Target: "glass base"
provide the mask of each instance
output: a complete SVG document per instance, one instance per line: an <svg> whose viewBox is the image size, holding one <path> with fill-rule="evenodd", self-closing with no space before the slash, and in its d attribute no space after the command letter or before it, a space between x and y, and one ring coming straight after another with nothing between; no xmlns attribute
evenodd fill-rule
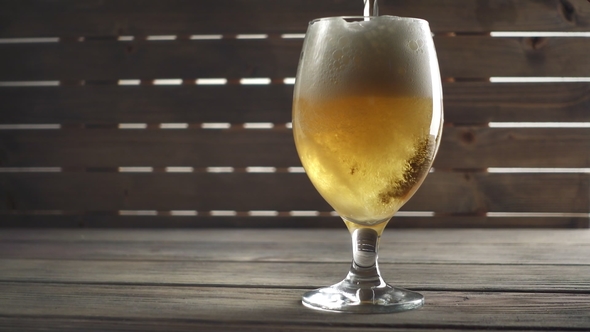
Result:
<svg viewBox="0 0 590 332"><path fill-rule="evenodd" d="M302 300L302 304L307 307L312 309L335 312L366 313L388 313L405 311L420 308L424 303L424 297L419 293L399 288L395 288L389 285L384 283L378 286L362 288L346 279L341 282L331 286L310 291L304 294Z"/></svg>

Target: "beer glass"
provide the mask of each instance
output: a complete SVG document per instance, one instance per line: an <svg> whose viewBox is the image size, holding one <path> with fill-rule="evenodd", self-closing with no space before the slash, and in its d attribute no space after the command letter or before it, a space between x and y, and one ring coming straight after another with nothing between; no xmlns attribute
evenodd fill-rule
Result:
<svg viewBox="0 0 590 332"><path fill-rule="evenodd" d="M424 299L421 294L386 284L380 275L377 260L379 238L388 222L403 204L413 195L429 172L439 144L443 119L442 90L437 58L428 22L420 19L389 16L365 16L361 17L332 17L313 20L309 24L300 58L294 90L293 113L293 130L297 151L307 175L317 190L341 217L351 233L353 258L349 273L343 281L334 285L305 293L301 302L306 306L318 310L366 313L381 313L407 310L422 307Z"/></svg>

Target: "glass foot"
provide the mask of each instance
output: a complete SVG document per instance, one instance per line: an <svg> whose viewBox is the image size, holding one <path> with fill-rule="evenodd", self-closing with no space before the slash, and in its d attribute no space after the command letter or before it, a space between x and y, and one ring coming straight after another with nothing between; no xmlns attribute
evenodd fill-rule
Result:
<svg viewBox="0 0 590 332"><path fill-rule="evenodd" d="M395 288L387 284L366 288L362 288L345 280L337 284L331 286L310 291L304 294L302 300L303 305L310 308L318 310L338 312L365 313L386 313L399 312L418 308L422 306L424 302L424 297L419 293L399 288Z"/></svg>

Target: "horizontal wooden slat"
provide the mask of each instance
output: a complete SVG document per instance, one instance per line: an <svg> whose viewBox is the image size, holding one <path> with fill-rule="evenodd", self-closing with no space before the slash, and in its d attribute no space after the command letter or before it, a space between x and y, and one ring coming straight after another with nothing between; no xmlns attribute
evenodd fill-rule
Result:
<svg viewBox="0 0 590 332"><path fill-rule="evenodd" d="M66 210L64 215L38 214L6 214L0 215L0 227L5 228L151 228L165 229L178 228L313 228L343 228L343 223L339 217L296 217L292 216L276 217L252 217L246 216L226 217L202 215L192 216L169 216L165 215L149 216L121 216L112 214L76 214L68 215ZM590 227L590 218L581 216L512 216L492 217L463 215L423 217L409 217L396 215L390 222L387 227L392 229L411 228L553 228L576 228L580 229Z"/></svg>
<svg viewBox="0 0 590 332"><path fill-rule="evenodd" d="M95 129L91 130L23 131L0 132L0 140L4 156L0 162L3 166L20 165L43 165L142 166L192 166L196 167L223 166L245 167L250 166L268 166L287 167L299 165L291 132L287 130L195 130L110 130Z"/></svg>
<svg viewBox="0 0 590 332"><path fill-rule="evenodd" d="M73 288L69 285L1 283L0 302L4 315L22 317L35 316L64 318L69 317L91 317L100 312L102 318L113 320L144 320L146 316L151 320L179 320L197 323L217 322L246 324L250 322L263 321L268 324L277 323L288 324L292 322L314 326L337 325L369 327L377 326L402 328L417 321L424 327L486 326L491 328L524 327L552 328L560 326L579 330L588 327L587 313L589 308L586 294L516 293L503 294L466 292L423 292L426 299L424 308L398 315L393 320L391 315L327 315L323 313L310 311L301 305L295 307L292 303L300 301L301 289L276 289L232 288L225 290L215 287L177 287L105 286L81 285ZM543 325L547 321L551 322L551 326Z"/></svg>
<svg viewBox="0 0 590 332"><path fill-rule="evenodd" d="M123 123L140 123L257 122L285 123L291 121L292 85L243 86L236 85L214 86L94 86L35 87L23 88L0 88L0 98L6 111L0 113L0 123ZM485 123L491 121L540 121L544 122L561 121L590 121L590 83L552 83L496 84L481 82L443 83L445 121L455 123Z"/></svg>
<svg viewBox="0 0 590 332"><path fill-rule="evenodd" d="M482 77L505 76L580 76L585 77L590 76L590 64L583 60L590 50L590 45L587 38L499 38L477 37L434 38L442 77Z"/></svg>
<svg viewBox="0 0 590 332"><path fill-rule="evenodd" d="M435 161L435 167L443 168L520 167L590 167L590 130L583 128L510 128L464 127L444 128L440 149Z"/></svg>
<svg viewBox="0 0 590 332"><path fill-rule="evenodd" d="M73 241L67 242L36 242L5 241L0 244L0 259L23 259L105 261L177 261L194 263L203 261L236 262L298 263L302 262L319 263L351 263L351 246L349 238L338 242L329 243L307 242L303 235L298 242L279 243L275 241L267 243L237 242L227 243L205 240L197 242L114 242L110 241L100 242ZM588 266L590 249L589 245L537 244L528 244L524 245L506 244L502 245L460 244L455 243L429 244L420 243L386 244L381 243L379 253L379 263L410 264L476 264L489 265L493 264L516 265L573 265ZM334 270L334 279L343 277L348 269ZM311 284L310 288L321 285Z"/></svg>
<svg viewBox="0 0 590 332"><path fill-rule="evenodd" d="M590 83L535 83L503 84L473 82L471 83L463 83L443 84L445 121L459 124L464 123L513 122L565 122L590 121Z"/></svg>
<svg viewBox="0 0 590 332"><path fill-rule="evenodd" d="M328 326L320 325L316 326L304 325L294 325L286 327L285 324L270 324L266 323L260 324L248 324L228 322L223 323L177 320L152 320L144 319L138 320L124 319L118 320L114 319L106 320L100 318L36 317L27 316L25 320L21 317L0 317L0 328L5 328L10 331L33 331L37 330L66 332L73 331L101 332L106 331L116 331L131 332L135 331L148 332L166 332L172 330L180 332L209 331L242 332L273 332L277 331L298 332L395 332L399 331L426 332L432 332L430 328L421 328L408 330L407 328L378 327L341 326ZM498 329L486 328L486 332L519 332L523 329ZM463 327L445 328L444 332L455 332L476 331L478 330L468 330ZM554 329L555 332L566 332L571 330L563 329ZM539 332L544 330L528 330L534 332Z"/></svg>
<svg viewBox="0 0 590 332"><path fill-rule="evenodd" d="M291 121L291 108L293 93L293 85L273 85L258 86L238 85L208 86L119 86L113 85L16 88L0 88L0 98L6 111L0 114L0 123L154 123L229 122L233 123L252 122L262 122L285 123Z"/></svg>
<svg viewBox="0 0 590 332"><path fill-rule="evenodd" d="M262 40L228 40L194 41L142 42L95 41L70 43L14 44L0 44L0 80L7 81L38 80L106 80L129 79L184 78L190 79L208 77L270 77L275 78L294 77L303 40L277 39ZM528 38L495 38L484 36L446 37L434 38L443 77L537 76L590 76L590 64L585 60L590 52L590 45L585 38L547 38L540 40Z"/></svg>
<svg viewBox="0 0 590 332"><path fill-rule="evenodd" d="M201 322L192 322L177 320L171 321L149 320L145 319L137 320L124 319L118 320L106 320L99 318L89 318L33 317L27 316L25 320L21 317L0 317L0 328L5 328L10 331L33 331L37 330L66 332L73 331L101 332L106 331L118 331L131 332L135 331L148 332L166 332L172 330L180 332L209 331L217 331L221 329L226 332L273 332L277 331L298 332L395 332L399 331L426 332L432 332L430 328L419 328L410 330L406 327L399 328L391 327L362 327L353 325L349 326L327 326L294 325L286 327L285 324L249 324L225 322L221 324L216 322L207 323ZM519 332L523 329L485 328L486 332ZM445 332L479 331L476 326L474 330L462 327L444 328ZM571 330L565 329L552 329L556 332L566 332ZM540 328L536 330L527 330L534 332L540 332L544 330Z"/></svg>
<svg viewBox="0 0 590 332"><path fill-rule="evenodd" d="M146 285L161 284L164 279L167 285L205 286L210 285L253 287L267 286L291 288L315 285L319 287L334 281L342 272L347 270L349 263L280 263L270 264L265 262L157 261L100 261L72 260L0 259L0 282L56 283L79 284L115 284ZM590 285L584 277L590 274L590 265L557 266L545 265L484 265L384 263L379 266L383 276L389 283L407 288L426 290L455 290L459 288L472 291L571 292L590 292ZM492 268L496 273L489 273ZM287 270L289 275L283 274Z"/></svg>
<svg viewBox="0 0 590 332"><path fill-rule="evenodd" d="M54 174L0 175L5 200L4 209L11 209L10 205L17 209L46 209L118 210L148 209L165 210L236 210L240 211L257 210L307 210L313 207L329 212L329 206L321 200L304 174L212 174L208 173L192 174L129 174L121 173L69 174Z"/></svg>
<svg viewBox="0 0 590 332"><path fill-rule="evenodd" d="M321 199L304 174L277 173L273 174L212 174L208 173L186 174L159 173L155 174L103 173L64 173L8 174L0 174L0 184L3 189L0 194L1 210L80 210L87 211L144 210L195 210L200 211L223 210L247 211L252 210L276 210L280 211L303 210L331 211L330 207ZM404 206L408 211L422 210L446 213L483 213L488 211L509 212L589 212L590 178L587 174L504 174L436 172L429 175L417 194Z"/></svg>
<svg viewBox="0 0 590 332"><path fill-rule="evenodd" d="M12 130L0 131L0 167L31 167L35 166L90 167L147 166L155 167L178 166L206 167L211 166L231 166L236 167L259 166L289 167L300 165L291 131L283 128L274 130L263 129L211 130L199 129L177 130L70 129L54 130ZM434 167L441 168L532 167L590 167L588 152L590 148L590 131L584 128L494 128L474 127L444 127L439 153L435 160Z"/></svg>
<svg viewBox="0 0 590 332"><path fill-rule="evenodd" d="M57 79L79 80L88 79L104 80L121 79L189 78L218 77L294 77L302 44L302 40L214 40L208 41L135 42L98 41L79 43L15 44L0 44L0 51L2 62L0 66L0 80L7 81Z"/></svg>
<svg viewBox="0 0 590 332"><path fill-rule="evenodd" d="M255 230L251 229L221 230L188 230L184 229L168 230L89 230L43 230L39 229L3 230L1 234L0 258L6 259L80 260L87 261L134 261L187 262L191 267L195 262L212 261L222 263L226 262L323 263L350 263L350 235L343 225L340 229L326 230ZM510 265L557 266L575 265L590 266L590 255L584 254L590 250L588 239L590 231L586 230L450 230L395 230L387 227L381 238L380 263L409 264L476 264L484 266L494 264ZM437 278L438 282L444 283L449 281Z"/></svg>
<svg viewBox="0 0 590 332"><path fill-rule="evenodd" d="M121 2L113 0L95 2L90 0L75 1L43 2L30 0L6 3L0 16L0 37L138 35L225 33L267 33L304 32L308 21L318 17L362 14L362 5L353 1L332 0L319 2L314 0L282 1L264 0L260 1L220 0L214 2L177 0L173 1L158 0ZM468 32L498 30L518 31L522 30L545 31L584 31L590 27L590 11L584 1L535 1L519 0L508 3L498 0L479 2L467 0L447 0L434 2L426 0L405 1L389 0L379 4L381 14L427 18L435 31L463 31Z"/></svg>

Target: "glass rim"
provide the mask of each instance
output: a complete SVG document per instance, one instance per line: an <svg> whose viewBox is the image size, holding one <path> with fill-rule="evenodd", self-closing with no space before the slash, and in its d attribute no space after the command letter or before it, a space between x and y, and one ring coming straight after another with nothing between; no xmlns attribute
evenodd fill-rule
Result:
<svg viewBox="0 0 590 332"><path fill-rule="evenodd" d="M407 17L398 16L390 15L380 15L376 16L343 16L323 17L314 19L309 21L309 25L322 21L329 21L338 19L351 20L359 20L371 19L375 19L380 17L393 18L405 21L413 21L421 23L425 23L429 26L429 22L426 20L421 18Z"/></svg>

